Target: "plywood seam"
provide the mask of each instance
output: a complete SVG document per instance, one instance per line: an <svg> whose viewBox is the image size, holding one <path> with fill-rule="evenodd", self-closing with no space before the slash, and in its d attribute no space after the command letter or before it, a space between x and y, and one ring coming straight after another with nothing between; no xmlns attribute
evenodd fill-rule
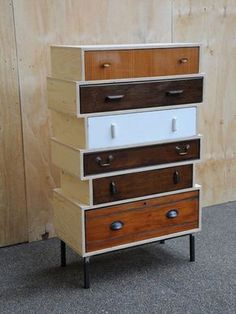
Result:
<svg viewBox="0 0 236 314"><path fill-rule="evenodd" d="M27 190L26 177L25 154L24 137L23 126L23 122L21 94L20 74L19 67L18 46L17 41L16 24L15 17L15 13L14 0L11 0L12 14L13 20L14 36L15 46L16 66L17 79L18 89L18 99L19 103L20 119L21 132L22 136L21 136L22 156L23 167L24 187L24 195L26 208L25 209L26 214L27 232L26 231L27 237L27 243L29 240L29 234L28 229L29 231L28 212L28 207Z"/></svg>

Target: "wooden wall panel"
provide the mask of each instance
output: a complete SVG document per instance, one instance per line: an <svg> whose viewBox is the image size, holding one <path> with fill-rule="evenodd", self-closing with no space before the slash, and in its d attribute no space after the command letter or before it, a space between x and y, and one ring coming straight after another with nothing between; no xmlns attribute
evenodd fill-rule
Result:
<svg viewBox="0 0 236 314"><path fill-rule="evenodd" d="M46 95L46 76L49 72L50 65L49 56L49 44L98 44L160 42L171 42L171 0L50 0L13 0L15 20L18 56L24 138L27 195L29 228L29 240L41 239L45 232L53 235L51 204L52 188L56 186L58 181L58 173L55 168L51 166L49 140L50 131Z"/></svg>
<svg viewBox="0 0 236 314"><path fill-rule="evenodd" d="M25 195L25 185L22 141L21 118L19 98L19 86L18 82L16 54L15 37L12 5L12 1L8 0L0 0L0 41L1 45L0 52L0 145L1 149L0 158L0 246L27 241L28 237L27 230L26 202Z"/></svg>
<svg viewBox="0 0 236 314"><path fill-rule="evenodd" d="M175 0L173 3L173 40L176 42L180 41L185 42L200 42L203 44L202 57L202 70L207 73L206 84L206 92L204 104L200 110L200 130L204 135L204 162L198 166L198 175L199 181L203 186L203 205L209 205L219 203L236 199L236 142L235 138L236 130L236 95L235 91L236 81L236 38L235 34L236 24L236 9L235 0L221 0L217 1L211 0Z"/></svg>

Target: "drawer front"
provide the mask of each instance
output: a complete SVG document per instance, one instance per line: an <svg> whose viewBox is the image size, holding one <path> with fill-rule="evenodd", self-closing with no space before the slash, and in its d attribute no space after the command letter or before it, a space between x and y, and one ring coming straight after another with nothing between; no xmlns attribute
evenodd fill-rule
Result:
<svg viewBox="0 0 236 314"><path fill-rule="evenodd" d="M199 191L193 191L191 192L183 193L172 195L141 201L123 204L105 208L86 211L85 218L86 240L86 252L94 251L133 242L175 233L187 230L195 229L199 227Z"/></svg>
<svg viewBox="0 0 236 314"><path fill-rule="evenodd" d="M97 148L103 148L150 142L153 142L161 140L168 140L177 138L188 137L196 135L196 110L196 107L186 108L166 110L146 112L119 115L96 117L88 117L88 149Z"/></svg>
<svg viewBox="0 0 236 314"><path fill-rule="evenodd" d="M183 166L173 167L155 170L136 173L132 173L123 175L107 177L96 179L93 180L93 203L98 204L110 202L149 195L172 191L192 187L193 175L193 165L185 165Z"/></svg>
<svg viewBox="0 0 236 314"><path fill-rule="evenodd" d="M80 114L110 111L134 109L164 106L202 102L203 82L202 76L201 78L174 80L172 80L139 82L116 84L80 85Z"/></svg>
<svg viewBox="0 0 236 314"><path fill-rule="evenodd" d="M184 47L182 48L167 48L145 49L121 50L85 51L85 80L91 80L112 79L125 78L146 77L168 75L199 73L199 47Z"/></svg>
<svg viewBox="0 0 236 314"><path fill-rule="evenodd" d="M174 162L196 160L200 158L200 139L196 139L192 140L188 140L169 143L124 149L104 151L93 153L84 153L84 176L97 174L134 168L151 166Z"/></svg>

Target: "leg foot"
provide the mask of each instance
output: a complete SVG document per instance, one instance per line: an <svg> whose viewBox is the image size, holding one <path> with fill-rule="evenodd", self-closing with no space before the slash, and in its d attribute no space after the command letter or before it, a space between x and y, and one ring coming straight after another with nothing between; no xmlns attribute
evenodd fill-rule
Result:
<svg viewBox="0 0 236 314"><path fill-rule="evenodd" d="M61 267L65 267L66 265L66 246L65 242L61 240Z"/></svg>
<svg viewBox="0 0 236 314"><path fill-rule="evenodd" d="M189 237L190 253L190 262L194 262L195 260L195 239L194 235L190 234Z"/></svg>
<svg viewBox="0 0 236 314"><path fill-rule="evenodd" d="M160 240L160 244L165 244L165 240Z"/></svg>
<svg viewBox="0 0 236 314"><path fill-rule="evenodd" d="M86 289L90 288L90 272L89 268L90 264L90 259L89 257L85 257L83 262L84 264L84 288Z"/></svg>

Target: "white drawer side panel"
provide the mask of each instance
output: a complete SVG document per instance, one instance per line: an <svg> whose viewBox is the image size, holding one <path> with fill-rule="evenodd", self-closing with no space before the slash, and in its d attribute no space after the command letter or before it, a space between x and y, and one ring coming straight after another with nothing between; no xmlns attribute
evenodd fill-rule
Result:
<svg viewBox="0 0 236 314"><path fill-rule="evenodd" d="M146 112L117 115L108 116L90 117L88 119L88 149L97 148L101 148L143 143L156 141L182 138L196 135L196 107L191 107L189 108L173 109L167 110Z"/></svg>

